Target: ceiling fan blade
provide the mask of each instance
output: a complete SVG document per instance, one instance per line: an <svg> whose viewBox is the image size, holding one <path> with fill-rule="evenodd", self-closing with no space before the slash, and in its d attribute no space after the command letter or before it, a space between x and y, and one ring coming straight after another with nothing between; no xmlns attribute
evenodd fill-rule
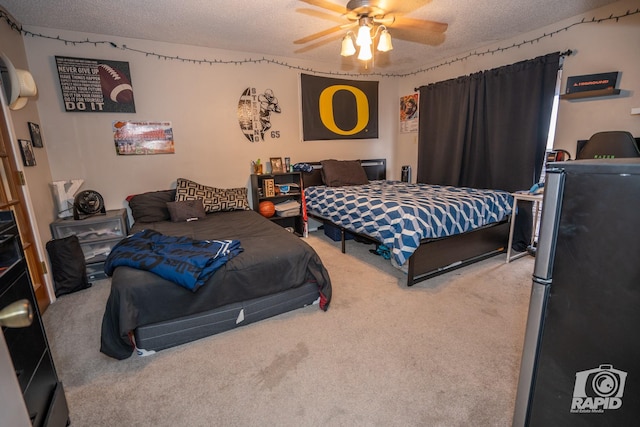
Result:
<svg viewBox="0 0 640 427"><path fill-rule="evenodd" d="M346 7L342 5L337 4L324 0L298 0L305 3L322 8L336 12L342 15L346 12Z"/></svg>
<svg viewBox="0 0 640 427"><path fill-rule="evenodd" d="M434 32L420 28L402 27L398 26L391 29L388 31L393 39L398 39L434 46L439 45L444 42L446 37L444 33Z"/></svg>
<svg viewBox="0 0 640 427"><path fill-rule="evenodd" d="M335 42L345 36L342 34L336 34L326 38L315 43L310 44L294 51L294 53L303 53L332 42ZM338 53L340 48L340 44L336 44L336 52Z"/></svg>
<svg viewBox="0 0 640 427"><path fill-rule="evenodd" d="M432 21L411 18L405 17L397 16L393 24L393 28L396 29L402 28L409 29L415 31L426 31L434 33L443 33L448 29L448 24Z"/></svg>
<svg viewBox="0 0 640 427"><path fill-rule="evenodd" d="M407 14L412 12L430 3L432 0L382 0L379 5L389 13L400 14Z"/></svg>
<svg viewBox="0 0 640 427"><path fill-rule="evenodd" d="M338 23L343 23L346 21L339 16L337 16L324 12L312 9L300 8L295 10L297 12L317 18L320 18L332 21Z"/></svg>
<svg viewBox="0 0 640 427"><path fill-rule="evenodd" d="M304 44L318 39L339 31L343 30L344 25L339 25L316 33L302 38L294 41L294 44Z"/></svg>

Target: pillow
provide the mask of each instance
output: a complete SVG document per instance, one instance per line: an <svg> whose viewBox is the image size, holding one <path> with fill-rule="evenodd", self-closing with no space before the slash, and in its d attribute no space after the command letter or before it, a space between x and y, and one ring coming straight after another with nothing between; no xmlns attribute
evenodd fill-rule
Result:
<svg viewBox="0 0 640 427"><path fill-rule="evenodd" d="M202 200L197 200L179 201L167 202L166 205L170 214L171 222L179 222L195 220L202 218L205 218L206 214Z"/></svg>
<svg viewBox="0 0 640 427"><path fill-rule="evenodd" d="M205 212L209 213L221 211L246 210L251 210L248 203L247 194L247 188L218 189L218 188L205 186L183 178L178 178L176 190L176 201L196 200L199 199L203 202Z"/></svg>
<svg viewBox="0 0 640 427"><path fill-rule="evenodd" d="M331 159L321 161L323 178L325 185L332 187L338 186L361 185L368 184L369 182L367 175L359 160L347 161L340 161Z"/></svg>
<svg viewBox="0 0 640 427"><path fill-rule="evenodd" d="M170 214L165 203L176 200L176 190L162 190L160 191L149 192L131 196L127 199L135 222L147 223L161 221L166 221L170 219Z"/></svg>

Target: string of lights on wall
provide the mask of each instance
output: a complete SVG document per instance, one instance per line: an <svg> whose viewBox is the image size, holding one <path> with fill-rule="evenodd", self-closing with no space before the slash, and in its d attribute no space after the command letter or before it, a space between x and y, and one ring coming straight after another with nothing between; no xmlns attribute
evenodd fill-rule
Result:
<svg viewBox="0 0 640 427"><path fill-rule="evenodd" d="M360 76L401 77L412 76L430 71L475 57L487 55L492 55L530 44L536 43L544 39L552 37L557 34L583 24L601 23L607 21L619 21L619 19L638 14L640 13L640 8L633 11L629 10L625 13L620 15L613 15L603 18L593 18L589 20L584 18L580 21L532 39L527 40L507 46L481 51L475 51L429 67L421 68L411 72L403 73L384 73L380 72L358 73L327 71L319 71L312 68L291 64L285 61L280 61L264 57L260 58L247 58L239 60L205 59L186 58L168 55L132 48L124 44L119 45L111 41L102 40L96 41L88 40L76 40L64 39L59 36L55 37L26 30L16 23L5 11L0 9L0 17L14 30L25 36L36 37L59 41L72 46L92 44L96 46L105 45L141 54L159 59L177 61L202 65L232 65L257 64L270 64L285 67L293 70L317 74L354 77Z"/></svg>
<svg viewBox="0 0 640 427"><path fill-rule="evenodd" d="M441 67L463 61L472 57L478 56L491 55L523 46L528 44L532 44L538 42L543 39L552 37L556 34L566 31L578 25L594 23L600 23L606 21L614 20L617 22L622 18L634 15L640 13L640 9L636 9L635 11L628 10L627 12L621 15L610 15L609 17L597 19L594 17L590 20L583 19L567 26L535 38L523 41L519 43L515 43L509 46L490 49L480 52L475 51L444 62L434 66L419 69L413 72L404 74L403 76L407 76L414 75L434 70ZM568 53L570 56L571 52L569 49Z"/></svg>

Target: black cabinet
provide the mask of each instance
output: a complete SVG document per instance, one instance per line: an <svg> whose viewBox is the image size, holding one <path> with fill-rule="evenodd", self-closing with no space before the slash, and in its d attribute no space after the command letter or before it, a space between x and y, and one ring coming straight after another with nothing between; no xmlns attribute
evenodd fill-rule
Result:
<svg viewBox="0 0 640 427"><path fill-rule="evenodd" d="M300 172L287 172L283 173L261 174L251 174L251 180L253 209L258 213L260 202L271 201L276 207L276 213L272 216L269 219L286 228L291 228L297 235L302 235L304 231L304 223L302 213L302 181ZM296 202L299 206L298 211L292 210L282 211L278 210L278 206L284 206L288 202ZM269 193L273 189L273 194Z"/></svg>
<svg viewBox="0 0 640 427"><path fill-rule="evenodd" d="M26 263L22 251L17 229L11 211L1 211L0 216L0 234L2 238L0 242L0 309L22 299L28 300L34 309L33 321L30 326L22 328L1 328L14 366L18 383L22 391L28 413L33 426L66 426L69 421L67 404L62 385L58 379L53 362Z"/></svg>

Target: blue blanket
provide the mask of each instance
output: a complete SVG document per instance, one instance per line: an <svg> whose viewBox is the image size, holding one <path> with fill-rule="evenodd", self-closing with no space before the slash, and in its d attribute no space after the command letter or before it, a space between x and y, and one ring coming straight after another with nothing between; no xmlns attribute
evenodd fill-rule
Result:
<svg viewBox="0 0 640 427"><path fill-rule="evenodd" d="M149 271L188 289L195 291L201 286L222 266L229 260L243 251L238 240L196 240L186 237L167 236L152 230L143 230L124 239L114 246L105 263L105 273L110 277L117 266L126 266Z"/></svg>

